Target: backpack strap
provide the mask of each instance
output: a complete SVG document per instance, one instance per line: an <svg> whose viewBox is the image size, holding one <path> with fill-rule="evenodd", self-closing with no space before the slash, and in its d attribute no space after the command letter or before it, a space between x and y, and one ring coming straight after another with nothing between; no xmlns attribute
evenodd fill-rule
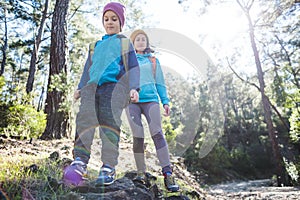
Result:
<svg viewBox="0 0 300 200"><path fill-rule="evenodd" d="M97 42L94 42L89 44L89 49L90 63L92 63L92 55L93 57L95 47Z"/></svg>
<svg viewBox="0 0 300 200"><path fill-rule="evenodd" d="M129 46L130 42L128 38L121 38L121 48L122 58L123 64L125 68L125 72L128 72L129 67L128 66L128 60Z"/></svg>
<svg viewBox="0 0 300 200"><path fill-rule="evenodd" d="M128 59L129 45L130 43L128 38L120 36L119 39L120 37L121 43L121 52L123 64L125 68L126 73L127 72L129 67L128 66ZM92 63L92 55L93 57L95 47L97 42L94 42L89 44L89 49L90 63Z"/></svg>
<svg viewBox="0 0 300 200"><path fill-rule="evenodd" d="M156 77L156 57L154 56L150 56L149 59L152 65L152 73L155 81Z"/></svg>

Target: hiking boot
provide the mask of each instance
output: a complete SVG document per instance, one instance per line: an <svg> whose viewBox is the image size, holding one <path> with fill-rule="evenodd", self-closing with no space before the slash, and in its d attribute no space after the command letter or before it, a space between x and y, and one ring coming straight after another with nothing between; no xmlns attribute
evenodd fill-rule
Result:
<svg viewBox="0 0 300 200"><path fill-rule="evenodd" d="M179 186L177 185L173 176L172 177L172 173L168 173L168 171L165 175L164 173L164 183L167 190L173 192L177 192L179 190Z"/></svg>
<svg viewBox="0 0 300 200"><path fill-rule="evenodd" d="M132 180L134 181L141 182L139 183L145 184L146 178L146 174L143 172L138 172L134 179Z"/></svg>
<svg viewBox="0 0 300 200"><path fill-rule="evenodd" d="M81 158L76 158L71 164L64 169L63 176L63 180L66 185L71 186L78 186L83 185L86 180L87 182L87 177L88 173L87 170L87 166L84 162L79 159Z"/></svg>
<svg viewBox="0 0 300 200"><path fill-rule="evenodd" d="M96 186L109 185L110 185L114 182L115 176L115 169L110 167L106 165L103 165L100 170L100 172L98 177L96 181Z"/></svg>

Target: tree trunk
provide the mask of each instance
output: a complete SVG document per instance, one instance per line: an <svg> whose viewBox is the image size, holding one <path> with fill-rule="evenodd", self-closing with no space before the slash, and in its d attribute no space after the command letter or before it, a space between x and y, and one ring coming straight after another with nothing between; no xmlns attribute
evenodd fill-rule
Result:
<svg viewBox="0 0 300 200"><path fill-rule="evenodd" d="M26 92L29 93L32 91L33 87L35 73L36 69L36 65L37 55L39 50L39 46L41 42L42 35L44 30L44 26L47 14L49 0L46 0L45 2L45 6L44 8L42 17L38 32L37 36L36 37L32 53L29 70L29 74L26 86Z"/></svg>
<svg viewBox="0 0 300 200"><path fill-rule="evenodd" d="M270 139L274 156L276 168L277 182L278 186L286 185L290 185L287 174L285 169L282 155L280 151L274 126L273 125L271 113L271 108L268 99L265 94L265 88L264 77L258 52L255 40L254 31L254 27L250 16L249 11L252 5L252 4L247 7L245 7L241 4L239 0L237 0L238 4L240 5L244 12L247 18L249 25L249 33L251 44L255 59L256 69L257 67L257 72L260 88L260 90L264 112L264 117L267 125L269 137Z"/></svg>
<svg viewBox="0 0 300 200"><path fill-rule="evenodd" d="M7 29L7 20L6 15L7 9L6 11L6 6L4 3L3 9L3 13L4 17L3 22L4 20L4 34L3 39L4 43L1 50L2 52L2 59L0 72L0 76L2 76L4 72L4 70L6 63L6 52L8 44L8 38L7 34L8 36Z"/></svg>
<svg viewBox="0 0 300 200"><path fill-rule="evenodd" d="M52 82L52 75L61 75L67 72L67 47L66 43L67 39L67 13L69 5L69 0L56 0L55 8L53 14L51 35L50 58L50 70L48 82L47 96L45 108L45 112L47 113L47 123L45 131L41 137L43 139L50 139L54 138L59 139L62 137L67 135L67 129L69 126L69 116L68 112L60 108L61 103L63 102L65 93L61 91L54 89L50 89ZM65 79L60 79L63 81L59 84L67 84Z"/></svg>

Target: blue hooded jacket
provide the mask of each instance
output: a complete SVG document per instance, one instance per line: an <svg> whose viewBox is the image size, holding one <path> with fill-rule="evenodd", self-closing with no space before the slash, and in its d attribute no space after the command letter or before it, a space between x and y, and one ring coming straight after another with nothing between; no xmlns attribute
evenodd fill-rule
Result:
<svg viewBox="0 0 300 200"><path fill-rule="evenodd" d="M159 104L159 98L163 105L168 104L169 104L169 100L162 70L161 66L158 59L156 57L156 67L155 76L154 78L153 71L153 67L149 57L152 54L137 54L137 58L140 68L140 84L139 101L140 103L147 102L158 102Z"/></svg>
<svg viewBox="0 0 300 200"><path fill-rule="evenodd" d="M96 43L94 51L92 58L88 57L85 64L83 73L81 77L80 81L78 85L78 89L83 88L86 84L90 84L94 83L100 86L106 83L115 83L119 81L122 76L126 73L121 54L121 42L120 35L116 34L112 35L104 35L101 40ZM139 89L139 68L135 52L131 43L130 43L128 55L128 71L129 89ZM89 61L92 60L92 62Z"/></svg>

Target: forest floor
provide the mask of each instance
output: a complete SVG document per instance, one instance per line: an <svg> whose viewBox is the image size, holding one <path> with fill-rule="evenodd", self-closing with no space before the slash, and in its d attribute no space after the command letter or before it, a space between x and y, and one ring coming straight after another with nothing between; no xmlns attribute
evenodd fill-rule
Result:
<svg viewBox="0 0 300 200"><path fill-rule="evenodd" d="M201 194L201 199L206 199L210 200L217 199L246 199L250 200L257 199L300 199L300 187L276 187L272 186L271 181L267 179L263 180L252 180L241 182L234 181L236 182L206 186L208 185L203 186L199 185L195 180L186 177L193 177L184 167L181 158L172 157L172 161L179 165L181 165L185 172L175 172L176 176L181 174L181 179L186 178L186 182L188 182L198 190ZM59 153L61 158L72 158L72 153L73 141L69 139L45 141L37 140L33 140L31 144L27 141L23 141L11 139L6 139L0 138L0 154L2 158L7 157L10 161L26 155L36 156L38 158L45 158L55 151ZM121 139L120 146L120 150L119 163L116 168L117 173L135 170L135 164L132 151L132 146L131 142L123 138ZM146 152L148 171L156 175L160 175L160 169L156 155L154 150L147 147ZM92 149L92 156L88 168L95 170L99 170L101 163L99 162L101 154L100 152L101 142L99 139L95 139Z"/></svg>

